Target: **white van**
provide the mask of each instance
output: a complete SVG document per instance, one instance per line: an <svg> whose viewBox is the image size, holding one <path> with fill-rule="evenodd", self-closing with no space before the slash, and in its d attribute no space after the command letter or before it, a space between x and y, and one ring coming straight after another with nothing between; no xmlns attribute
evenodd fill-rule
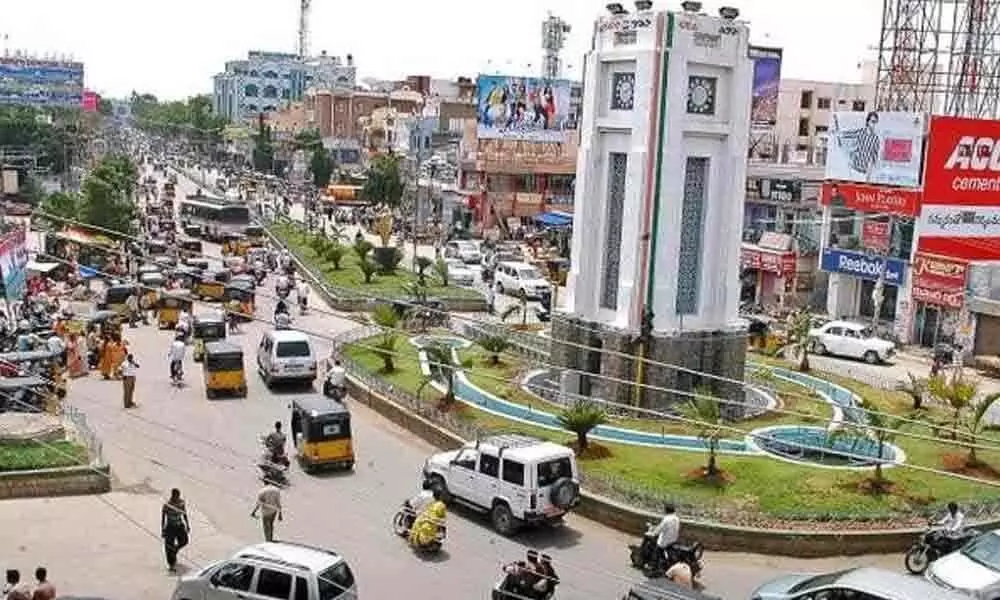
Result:
<svg viewBox="0 0 1000 600"><path fill-rule="evenodd" d="M313 382L317 376L317 358L307 335L301 332L292 330L271 330L264 334L257 349L257 364L258 372L269 388L277 381L304 381Z"/></svg>
<svg viewBox="0 0 1000 600"><path fill-rule="evenodd" d="M530 264L523 262L498 262L494 275L496 290L499 294L522 295L531 299L539 299L543 295L551 291L549 283L537 268Z"/></svg>

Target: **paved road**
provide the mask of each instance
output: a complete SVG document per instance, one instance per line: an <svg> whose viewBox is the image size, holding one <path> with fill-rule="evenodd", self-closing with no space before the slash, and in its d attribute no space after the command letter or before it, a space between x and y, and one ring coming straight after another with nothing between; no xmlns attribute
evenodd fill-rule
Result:
<svg viewBox="0 0 1000 600"><path fill-rule="evenodd" d="M485 596L502 561L522 556L526 544L553 553L563 581L558 597L568 600L612 598L637 575L625 566L627 537L581 518L569 517L565 527L527 532L510 541L495 535L474 515L452 514L445 554L436 560L422 561L389 532L389 520L400 501L416 491L421 464L433 448L360 406L354 406L354 431L359 462L354 473L317 477L293 471L291 488L285 493L286 521L280 525L279 537L327 546L344 553L356 569L364 597L395 598L404 585L414 600L464 600ZM248 516L259 481L253 463L258 453L257 436L278 419L287 419L287 399L297 392L269 393L254 373L248 373L250 392L246 399L208 401L204 396L199 367L189 360L185 367L188 387L177 391L168 384L166 355L171 334L141 327L126 332L142 367L137 388L138 410L122 411L119 384L92 377L74 382L70 401L86 411L105 443L105 452L114 469L117 489L136 493L164 495L171 487L180 487L216 537L250 542L260 538L258 527ZM824 571L852 564L881 564L898 567L900 557L876 557L815 561L709 553L705 577L709 590L730 599L744 599L754 586L785 571ZM354 325L351 321L315 311L296 320L295 327L331 336ZM253 351L266 325L254 322L233 338L243 346L248 366L253 364ZM218 544L204 549L196 531L189 561L199 564L221 556ZM268 299L258 296L259 315L271 315L272 308ZM151 546L147 564L160 565L163 558ZM313 339L321 356L329 352L328 341ZM192 192L190 184L183 180L178 193ZM157 514L151 512L145 518L155 526ZM84 544L79 550L83 555L93 549ZM85 581L79 589L66 592L89 591Z"/></svg>

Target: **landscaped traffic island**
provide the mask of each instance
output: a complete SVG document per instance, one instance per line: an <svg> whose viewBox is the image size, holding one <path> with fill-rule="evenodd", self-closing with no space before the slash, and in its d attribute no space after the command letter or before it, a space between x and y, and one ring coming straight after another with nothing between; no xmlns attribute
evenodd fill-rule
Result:
<svg viewBox="0 0 1000 600"><path fill-rule="evenodd" d="M476 290L447 284L447 269L422 261L423 277L402 264L403 252L395 247L380 248L366 241L356 244L353 240L337 239L307 231L301 224L288 221L278 221L268 226L270 232L316 276L321 278L327 289L335 298L338 310L368 310L372 299L411 301L422 298L440 301L450 310L477 312L486 310L486 304L482 294Z"/></svg>
<svg viewBox="0 0 1000 600"><path fill-rule="evenodd" d="M445 331L416 335L389 331L345 345L344 354L352 372L379 379L397 392L414 396L443 417L440 422L463 431L522 433L568 445L577 449L586 489L656 512L667 499L677 503L686 517L738 525L809 530L920 527L926 523L926 515L954 499L976 518L988 518L1000 498L996 488L926 471L930 469L1000 480L1000 437L991 431L978 431L975 443L981 446L970 458L970 438L943 426L953 413L934 405L911 417L913 399L904 392L885 392L851 381L815 373L810 376L860 398L872 412L866 425L852 424L849 410L835 410L829 399L800 383L784 362L763 359L748 366L749 384L768 390L778 405L751 418L717 427L708 424L713 402L695 401L675 417L622 415L594 404L582 408L548 401L524 385L535 368L494 340L474 344ZM813 448L815 462L763 451L761 440L801 431L810 435L791 437L845 450L852 457L865 444L890 457L879 471L856 460L824 461L824 448ZM834 418L846 419L838 427L840 434L825 433ZM712 477L706 477L710 445L715 447ZM578 430L590 426L583 450ZM872 433L881 429L901 430L898 434Z"/></svg>

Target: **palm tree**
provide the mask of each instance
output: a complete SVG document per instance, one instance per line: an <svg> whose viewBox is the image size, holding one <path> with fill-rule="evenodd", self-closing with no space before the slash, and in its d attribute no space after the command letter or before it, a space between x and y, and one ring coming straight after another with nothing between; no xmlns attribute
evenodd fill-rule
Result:
<svg viewBox="0 0 1000 600"><path fill-rule="evenodd" d="M928 379L928 390L933 396L949 406L952 411L952 439L957 439L957 434L962 412L971 405L978 392L978 386L973 382L966 382L961 370L956 370L950 378L945 373Z"/></svg>
<svg viewBox="0 0 1000 600"><path fill-rule="evenodd" d="M686 406L681 407L681 413L697 427L697 435L705 444L708 451L708 462L705 468L705 478L716 478L720 473L717 463L717 454L719 445L722 438L722 428L723 422L720 402L714 395L710 388L701 386L695 389L695 395L690 399Z"/></svg>
<svg viewBox="0 0 1000 600"><path fill-rule="evenodd" d="M433 260L424 256L418 256L415 262L419 281L421 286L426 286L426 270L435 264Z"/></svg>
<svg viewBox="0 0 1000 600"><path fill-rule="evenodd" d="M899 382L895 389L910 396L913 403L913 410L918 411L923 409L923 404L924 396L928 390L928 380L918 377L907 371L908 380Z"/></svg>
<svg viewBox="0 0 1000 600"><path fill-rule="evenodd" d="M445 406L449 406L455 401L455 377L458 366L455 362L453 354L452 347L440 341L435 341L423 347L424 353L428 361L432 374L436 374L446 384L446 391L441 403Z"/></svg>
<svg viewBox="0 0 1000 600"><path fill-rule="evenodd" d="M982 432L989 424L986 420L986 416L990 409L1000 398L1000 393L994 393L988 395L978 402L973 403L971 413L966 416L963 424L969 436L969 452L967 460L967 465L972 466L977 466L980 464L976 453L976 445L979 437Z"/></svg>
<svg viewBox="0 0 1000 600"><path fill-rule="evenodd" d="M434 269L441 281L442 286L446 287L449 285L450 277L448 265L441 257L434 262Z"/></svg>
<svg viewBox="0 0 1000 600"><path fill-rule="evenodd" d="M500 355L510 347L510 342L505 336L499 335L489 335L480 339L476 342L482 349L488 353L489 357L489 363L494 366L498 365Z"/></svg>
<svg viewBox="0 0 1000 600"><path fill-rule="evenodd" d="M372 283L372 278L380 269L379 265L369 258L365 258L359 262L359 266L364 278L364 283L368 284Z"/></svg>
<svg viewBox="0 0 1000 600"><path fill-rule="evenodd" d="M581 454L588 449L589 445L588 435L594 428L607 422L607 413L600 405L585 399L579 399L571 405L565 408L556 418L561 427L576 434L577 440L577 453Z"/></svg>
<svg viewBox="0 0 1000 600"><path fill-rule="evenodd" d="M363 239L360 239L354 243L353 248L360 262L365 261L368 257L369 253L373 250L374 246L371 242Z"/></svg>
<svg viewBox="0 0 1000 600"><path fill-rule="evenodd" d="M330 262L334 270L341 270L341 263L346 253L345 247L339 241L334 241L327 245L323 258Z"/></svg>
<svg viewBox="0 0 1000 600"><path fill-rule="evenodd" d="M390 330L382 334L371 351L378 356L383 362L382 373L391 373L395 371L394 357L395 358L398 339L394 331Z"/></svg>
<svg viewBox="0 0 1000 600"><path fill-rule="evenodd" d="M912 418L905 415L894 415L871 410L863 404L864 420L838 430L832 434L831 439L842 438L849 438L856 442L863 438L873 441L876 446L875 469L871 482L873 491L879 493L885 489L888 482L883 473L883 458L886 453L886 447L894 442L899 433L912 422Z"/></svg>
<svg viewBox="0 0 1000 600"><path fill-rule="evenodd" d="M373 322L379 327L386 329L394 329L398 326L400 319L398 312L389 304L382 303L377 305L373 311L371 317Z"/></svg>
<svg viewBox="0 0 1000 600"><path fill-rule="evenodd" d="M809 353L811 349L812 340L810 334L812 327L812 316L807 309L800 309L788 317L787 326L787 332L788 340L786 346L793 356L797 354L799 358L798 371L806 372L810 371Z"/></svg>

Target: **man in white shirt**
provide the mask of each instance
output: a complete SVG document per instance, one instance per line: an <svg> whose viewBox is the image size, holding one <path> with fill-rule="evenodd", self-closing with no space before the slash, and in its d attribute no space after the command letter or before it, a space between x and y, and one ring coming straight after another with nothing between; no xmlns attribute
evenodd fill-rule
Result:
<svg viewBox="0 0 1000 600"><path fill-rule="evenodd" d="M137 373L139 366L134 357L130 352L120 368L123 385L123 400L124 408L129 409L134 408L138 405L134 401L134 393Z"/></svg>
<svg viewBox="0 0 1000 600"><path fill-rule="evenodd" d="M342 365L339 360L334 360L328 372L324 389L324 393L338 401L342 401L346 394L346 378L347 374L346 370Z"/></svg>
<svg viewBox="0 0 1000 600"><path fill-rule="evenodd" d="M297 290L298 301L301 309L302 309L303 313L307 307L309 295L309 286L304 280L299 283Z"/></svg>
<svg viewBox="0 0 1000 600"><path fill-rule="evenodd" d="M257 502L250 516L256 518L259 514L261 519L265 541L270 542L274 542L274 523L276 518L279 521L283 520L281 501L280 489L269 481L258 493Z"/></svg>
<svg viewBox="0 0 1000 600"><path fill-rule="evenodd" d="M175 338L171 345L168 353L169 367L170 378L180 378L182 373L182 366L186 351L186 345L181 334L178 334Z"/></svg>
<svg viewBox="0 0 1000 600"><path fill-rule="evenodd" d="M283 272L278 276L276 283L276 293L281 297L285 297L290 291L291 283L288 276Z"/></svg>
<svg viewBox="0 0 1000 600"><path fill-rule="evenodd" d="M54 355L59 356L60 364L65 365L65 352L66 348L62 338L54 334L47 339L46 343L48 351Z"/></svg>
<svg viewBox="0 0 1000 600"><path fill-rule="evenodd" d="M652 534L657 537L657 546L662 556L657 558L667 560L669 565L669 548L679 540L680 520L676 513L675 505L667 503L664 508L664 516L658 525L653 529Z"/></svg>
<svg viewBox="0 0 1000 600"><path fill-rule="evenodd" d="M947 507L949 512L939 523L945 533L952 535L957 535L963 532L965 527L965 516L959 509L958 505L954 502L950 502Z"/></svg>

